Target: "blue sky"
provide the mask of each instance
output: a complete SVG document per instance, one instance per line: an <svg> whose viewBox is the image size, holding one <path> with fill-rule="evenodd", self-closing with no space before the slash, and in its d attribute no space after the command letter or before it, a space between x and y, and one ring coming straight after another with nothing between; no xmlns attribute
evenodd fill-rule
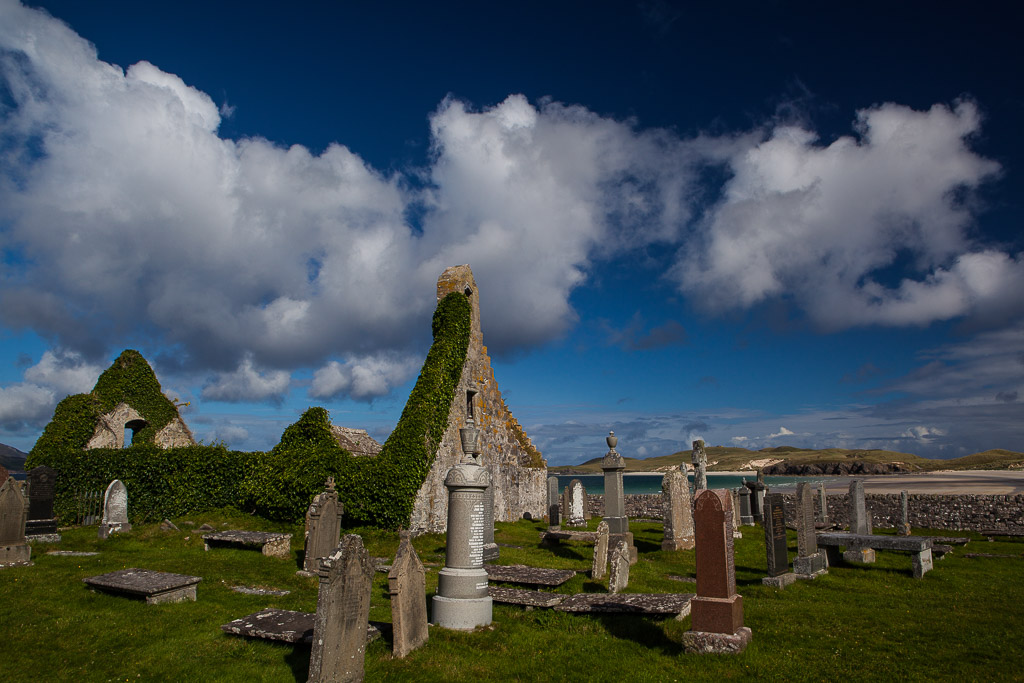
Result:
<svg viewBox="0 0 1024 683"><path fill-rule="evenodd" d="M308 3L296 8L269 3L0 2L0 441L28 451L63 396L88 390L122 348L142 350L199 439L264 450L311 404L328 407L336 424L365 428L382 441L396 421L428 346L436 278L447 265L470 263L481 290L483 331L506 402L551 464L570 464L600 455L610 428L627 456L663 456L703 437L711 445L885 448L947 459L994 447L1024 451L1024 299L1021 57L1012 19L998 2L949 11L932 3L871 3L846 6L783 2L717 4L552 2L483 7L478 3Z"/></svg>

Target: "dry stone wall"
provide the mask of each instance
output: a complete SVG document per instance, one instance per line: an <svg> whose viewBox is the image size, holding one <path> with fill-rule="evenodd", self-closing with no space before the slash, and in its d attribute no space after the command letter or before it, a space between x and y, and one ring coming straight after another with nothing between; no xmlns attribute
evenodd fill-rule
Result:
<svg viewBox="0 0 1024 683"><path fill-rule="evenodd" d="M474 401L474 420L481 433L483 464L489 471L494 489L494 520L499 521L515 521L523 517L542 518L546 512L546 465L533 448L528 438L505 404L498 386L482 336L480 321L479 293L470 268L464 265L448 268L440 277L437 287L437 301L455 291L466 293L472 307L470 340L461 380L452 402L448 425L428 476L418 491L409 527L414 533L445 532L447 519L447 491L444 486L445 474L463 457L459 429L467 424L467 391L477 391Z"/></svg>

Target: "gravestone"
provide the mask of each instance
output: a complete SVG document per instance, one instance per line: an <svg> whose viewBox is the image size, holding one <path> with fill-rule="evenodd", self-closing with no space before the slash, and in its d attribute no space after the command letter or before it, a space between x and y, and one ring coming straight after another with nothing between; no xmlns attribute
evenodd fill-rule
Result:
<svg viewBox="0 0 1024 683"><path fill-rule="evenodd" d="M25 536L25 527L28 515L29 501L23 494L21 485L12 477L8 477L0 486L0 567L21 565L26 566L31 565L31 547L27 542Z"/></svg>
<svg viewBox="0 0 1024 683"><path fill-rule="evenodd" d="M297 573L307 576L318 575L320 559L326 557L336 550L340 537L343 507L338 498L333 477L329 477L324 491L315 496L306 513L305 540L305 548L303 564L303 570Z"/></svg>
<svg viewBox="0 0 1024 683"><path fill-rule="evenodd" d="M690 549L694 547L694 532L689 487L685 477L682 473L676 470L671 470L664 475L662 485L662 499L664 534L662 545L662 550L673 550Z"/></svg>
<svg viewBox="0 0 1024 683"><path fill-rule="evenodd" d="M548 514L548 520L549 528L560 528L560 506L558 486L558 480L556 476L552 476L547 478Z"/></svg>
<svg viewBox="0 0 1024 683"><path fill-rule="evenodd" d="M584 488L580 479L572 479L568 487L568 503L566 515L566 525L578 527L586 525L584 514L586 506Z"/></svg>
<svg viewBox="0 0 1024 683"><path fill-rule="evenodd" d="M432 601L433 623L440 627L459 630L469 630L492 623L493 602L488 592L488 577L483 565L484 528L486 518L485 505L485 490L490 483L489 473L470 456L450 469L445 481L449 494L446 551L446 565L439 573L437 592Z"/></svg>
<svg viewBox="0 0 1024 683"><path fill-rule="evenodd" d="M898 534L905 536L911 535L911 530L909 520L909 498L908 491L904 490L900 493L901 520L898 529Z"/></svg>
<svg viewBox="0 0 1024 683"><path fill-rule="evenodd" d="M411 542L409 531L402 531L400 544L388 576L393 628L393 657L400 658L424 644L428 638L428 623L425 586L425 570Z"/></svg>
<svg viewBox="0 0 1024 683"><path fill-rule="evenodd" d="M828 505L825 484L823 483L819 483L819 500L820 508L818 522L822 524L822 526L827 526L830 524L828 512Z"/></svg>
<svg viewBox="0 0 1024 683"><path fill-rule="evenodd" d="M38 466L29 471L27 477L29 505L28 519L26 525L26 536L38 542L59 542L62 538L57 532L58 522L53 513L53 508L58 471L46 466Z"/></svg>
<svg viewBox="0 0 1024 683"><path fill-rule="evenodd" d="M334 553L321 560L319 574L320 579L308 679L312 683L319 683L363 680L372 581L374 569L359 535L349 534L343 537Z"/></svg>
<svg viewBox="0 0 1024 683"><path fill-rule="evenodd" d="M798 578L807 579L813 579L827 572L826 552L818 550L815 527L814 506L814 493L809 483L803 482L798 484L796 496L796 519L798 550L798 555L794 560L793 569Z"/></svg>
<svg viewBox="0 0 1024 683"><path fill-rule="evenodd" d="M780 588L784 588L795 580L796 576L789 569L787 535L784 500L782 494L767 494L765 501L764 527L768 576L762 579L762 584Z"/></svg>
<svg viewBox="0 0 1024 683"><path fill-rule="evenodd" d="M622 456L615 450L618 440L611 431L606 439L609 450L602 460L605 490L604 496L605 504L605 515L602 519L609 525L610 542L613 546L620 539L626 543L632 563L636 563L638 555L634 542L633 534L629 531L629 520L625 513L623 474L625 466ZM585 498L584 509L587 510L589 506Z"/></svg>
<svg viewBox="0 0 1024 683"><path fill-rule="evenodd" d="M610 573L609 574L609 593L619 593L627 587L629 581L630 561L630 551L626 541L620 538L614 544L609 554Z"/></svg>
<svg viewBox="0 0 1024 683"><path fill-rule="evenodd" d="M201 581L201 577L135 568L130 568L82 579L91 589L132 598L144 599L147 604L157 604L193 601L197 599L196 586Z"/></svg>
<svg viewBox="0 0 1024 683"><path fill-rule="evenodd" d="M684 633L682 639L684 651L688 653L735 653L743 651L752 638L751 630L743 625L742 597L736 593L733 540L728 517L732 512L732 500L727 490L705 490L697 493L695 499L695 512L697 595L691 600L691 630Z"/></svg>
<svg viewBox="0 0 1024 683"><path fill-rule="evenodd" d="M849 493L849 532L855 534L872 534L870 518L866 507L863 480L855 480L850 484ZM843 560L867 563L872 563L876 561L875 551L871 548L861 547L859 548L848 548L843 554Z"/></svg>
<svg viewBox="0 0 1024 683"><path fill-rule="evenodd" d="M110 534L130 531L132 527L128 520L128 500L126 486L119 480L115 479L108 486L104 495L103 513L98 533L99 539L107 539Z"/></svg>
<svg viewBox="0 0 1024 683"><path fill-rule="evenodd" d="M753 526L754 521L751 510L751 493L749 489L744 486L739 487L740 517L741 525L746 526Z"/></svg>
<svg viewBox="0 0 1024 683"><path fill-rule="evenodd" d="M753 482L749 482L744 479L742 484L750 491L750 505L751 515L754 522L763 522L763 514L764 498L767 492L767 488L761 479ZM758 470L759 476L764 477Z"/></svg>
<svg viewBox="0 0 1024 683"><path fill-rule="evenodd" d="M742 532L739 531L740 523L740 505L738 489L733 489L730 493L732 501L733 510L732 519L732 527L734 539L742 538Z"/></svg>
<svg viewBox="0 0 1024 683"><path fill-rule="evenodd" d="M595 542L594 547L591 576L592 579L603 579L608 564L609 542L609 528L607 523L603 520L598 524L597 531L597 538Z"/></svg>
<svg viewBox="0 0 1024 683"><path fill-rule="evenodd" d="M697 440L692 443L691 459L694 469L694 484L695 494L699 491L707 489L707 457L703 440Z"/></svg>

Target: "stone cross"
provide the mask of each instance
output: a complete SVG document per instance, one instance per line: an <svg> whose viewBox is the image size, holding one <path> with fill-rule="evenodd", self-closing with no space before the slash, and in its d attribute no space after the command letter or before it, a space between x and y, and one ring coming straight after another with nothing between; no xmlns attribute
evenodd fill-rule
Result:
<svg viewBox="0 0 1024 683"><path fill-rule="evenodd" d="M618 593L627 587L629 580L630 556L630 551L625 540L620 538L614 545L609 554L610 565L609 588L609 593Z"/></svg>
<svg viewBox="0 0 1024 683"><path fill-rule="evenodd" d="M444 482L449 494L445 567L439 573L437 592L432 601L433 624L449 629L468 630L492 623L493 603L488 590L488 576L483 564L484 528L487 517L485 509L485 490L490 484L490 476L487 470L471 460L451 468Z"/></svg>
<svg viewBox="0 0 1024 683"><path fill-rule="evenodd" d="M774 493L767 495L763 522L765 538L768 578L774 578L789 573L787 534L784 500L782 494Z"/></svg>
<svg viewBox="0 0 1024 683"><path fill-rule="evenodd" d="M568 504L565 524L568 526L585 526L586 523L584 515L586 503L584 489L582 482L578 479L572 479L568 488Z"/></svg>
<svg viewBox="0 0 1024 683"><path fill-rule="evenodd" d="M820 575L827 572L826 554L818 549L814 515L814 494L809 483L803 482L798 484L796 496L796 519L798 550L798 555L794 560L794 573L800 578L815 578Z"/></svg>
<svg viewBox="0 0 1024 683"><path fill-rule="evenodd" d="M597 536L594 547L591 575L591 579L601 579L604 577L608 563L609 555L609 528L607 523L603 520L598 524L597 531Z"/></svg>
<svg viewBox="0 0 1024 683"><path fill-rule="evenodd" d="M28 520L26 526L26 535L31 536L48 536L57 534L58 520L54 517L53 508L58 471L44 465L36 467L29 471L27 476L29 504ZM59 537L52 540L59 541Z"/></svg>
<svg viewBox="0 0 1024 683"><path fill-rule="evenodd" d="M911 534L911 530L909 520L909 498L908 491L904 490L900 492L901 520L898 529L899 535L908 536Z"/></svg>
<svg viewBox="0 0 1024 683"><path fill-rule="evenodd" d="M560 527L560 507L559 502L558 479L555 475L547 478L548 520L549 528L555 529Z"/></svg>
<svg viewBox="0 0 1024 683"><path fill-rule="evenodd" d="M402 531L400 544L388 576L389 591L391 598L391 609L393 628L393 657L401 658L424 644L428 638L428 623L425 586L425 570L411 542L409 531Z"/></svg>
<svg viewBox="0 0 1024 683"><path fill-rule="evenodd" d="M727 490L702 490L695 495L695 509L697 594L691 601L691 630L683 634L683 648L687 653L741 652L751 640L751 630L743 626L742 597L736 593L733 540L728 517L732 514L732 499Z"/></svg>
<svg viewBox="0 0 1024 683"><path fill-rule="evenodd" d="M849 528L851 534L872 534L870 515L866 507L864 488L862 480L855 480L850 484L849 493L849 517L850 521ZM843 554L843 558L847 561L853 561L867 563L873 563L876 558L874 548L848 548Z"/></svg>
<svg viewBox="0 0 1024 683"><path fill-rule="evenodd" d="M306 514L305 547L303 568L305 574L311 576L319 571L319 561L333 552L337 547L340 537L343 506L339 501L332 476L327 480L326 489L315 496Z"/></svg>
<svg viewBox="0 0 1024 683"><path fill-rule="evenodd" d="M359 535L350 534L343 537L334 553L321 560L319 572L320 580L308 680L312 683L321 683L363 680L372 581L374 570L367 552Z"/></svg>
<svg viewBox="0 0 1024 683"><path fill-rule="evenodd" d="M677 470L671 470L664 475L662 485L662 499L664 534L662 545L662 550L673 550L690 549L694 547L694 531L689 487L684 475Z"/></svg>
<svg viewBox="0 0 1024 683"><path fill-rule="evenodd" d="M754 521L751 510L751 491L746 487L742 485L739 489L740 513L741 525L746 526L753 526Z"/></svg>
<svg viewBox="0 0 1024 683"><path fill-rule="evenodd" d="M128 519L128 495L125 485L119 480L115 479L108 486L104 495L103 513L97 536L101 539L107 539L110 534L130 531L132 527Z"/></svg>
<svg viewBox="0 0 1024 683"><path fill-rule="evenodd" d="M694 469L694 484L695 492L707 489L707 457L703 440L693 441L691 458Z"/></svg>
<svg viewBox="0 0 1024 683"><path fill-rule="evenodd" d="M29 507L29 501L22 491L21 485L12 477L8 477L0 486L0 566L31 565L31 546L26 542L25 531Z"/></svg>
<svg viewBox="0 0 1024 683"><path fill-rule="evenodd" d="M823 483L819 483L819 493L820 511L818 521L824 526L829 525L828 506L825 484Z"/></svg>

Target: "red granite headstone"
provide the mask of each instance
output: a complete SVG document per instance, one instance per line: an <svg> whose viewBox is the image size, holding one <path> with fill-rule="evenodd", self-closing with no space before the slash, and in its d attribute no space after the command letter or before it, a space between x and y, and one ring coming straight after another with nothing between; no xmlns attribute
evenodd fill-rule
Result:
<svg viewBox="0 0 1024 683"><path fill-rule="evenodd" d="M703 490L696 495L695 512L697 595L691 602L692 631L733 634L743 625L742 597L736 593L732 530L731 526L732 502L730 493L726 490Z"/></svg>

